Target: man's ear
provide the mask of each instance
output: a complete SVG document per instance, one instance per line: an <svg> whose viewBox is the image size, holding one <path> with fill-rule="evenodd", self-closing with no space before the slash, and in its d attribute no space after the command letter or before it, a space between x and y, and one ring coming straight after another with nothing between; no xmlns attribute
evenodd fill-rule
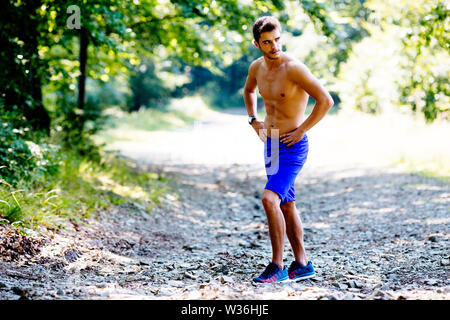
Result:
<svg viewBox="0 0 450 320"><path fill-rule="evenodd" d="M260 49L258 42L255 40L253 40L253 44L259 49Z"/></svg>

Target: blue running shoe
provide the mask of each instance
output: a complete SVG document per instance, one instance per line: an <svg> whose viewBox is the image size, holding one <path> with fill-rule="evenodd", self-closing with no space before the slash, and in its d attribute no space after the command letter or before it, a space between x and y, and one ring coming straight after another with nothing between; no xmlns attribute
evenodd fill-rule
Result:
<svg viewBox="0 0 450 320"><path fill-rule="evenodd" d="M289 278L292 281L307 279L315 277L315 272L311 262L310 260L307 265L303 265L296 261L293 261L290 266L288 270Z"/></svg>
<svg viewBox="0 0 450 320"><path fill-rule="evenodd" d="M261 283L266 283L281 282L289 280L288 272L286 266L282 269L276 264L271 262L269 264L261 275L253 279L253 281Z"/></svg>

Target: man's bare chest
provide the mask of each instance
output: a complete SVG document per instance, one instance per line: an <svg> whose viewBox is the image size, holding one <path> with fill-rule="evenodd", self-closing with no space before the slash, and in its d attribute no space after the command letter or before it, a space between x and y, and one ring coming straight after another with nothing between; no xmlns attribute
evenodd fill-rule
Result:
<svg viewBox="0 0 450 320"><path fill-rule="evenodd" d="M259 73L257 77L257 81L258 89L260 93L264 100L279 100L281 101L287 99L292 93L294 85L292 82L287 79L286 72L282 71L276 73L264 72L264 71Z"/></svg>

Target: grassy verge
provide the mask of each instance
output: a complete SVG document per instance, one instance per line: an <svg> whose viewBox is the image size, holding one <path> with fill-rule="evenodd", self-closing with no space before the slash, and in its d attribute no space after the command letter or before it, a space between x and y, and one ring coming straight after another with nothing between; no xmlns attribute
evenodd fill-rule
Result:
<svg viewBox="0 0 450 320"><path fill-rule="evenodd" d="M138 111L130 113L123 112L119 108L113 107L105 110L105 114L109 116L109 120L104 129L94 136L95 142L101 144L105 143L110 144L117 141L134 141L147 132L151 131L168 130L180 128L192 124L200 118L208 114L211 110L206 104L202 98L198 96L193 96L180 99L173 99L169 105L164 110L154 109L141 109Z"/></svg>
<svg viewBox="0 0 450 320"><path fill-rule="evenodd" d="M403 171L412 173L431 178L434 178L446 183L450 183L450 167L449 158L441 157L435 157L426 159L414 158L407 158L403 156L399 156L398 160L392 162L391 164L403 170Z"/></svg>
<svg viewBox="0 0 450 320"><path fill-rule="evenodd" d="M64 154L64 160L58 174L46 177L42 180L29 183L22 183L14 188L9 185L3 180L0 186L0 202L1 222L21 226L25 228L36 228L41 225L53 228L61 228L67 221L71 221L83 224L83 218L92 217L97 210L102 210L111 206L127 202L132 202L149 213L156 205L160 205L160 199L168 193L172 193L166 178L157 173L138 171L136 163L110 153L102 152L102 160L98 162L93 162L69 152Z"/></svg>
<svg viewBox="0 0 450 320"><path fill-rule="evenodd" d="M418 174L448 182L450 174L450 150L446 145L445 137L449 136L450 128L447 122L439 121L429 124L419 117L394 110L387 110L378 116L361 113L347 108L341 110L338 114L324 117L319 124L311 130L311 135L316 142L310 156L310 160L328 164L325 159L336 159L332 162L350 166L353 163L372 165L380 165L395 166L405 173Z"/></svg>
<svg viewBox="0 0 450 320"><path fill-rule="evenodd" d="M395 118L394 127L400 127L400 131L402 139L397 145L396 157L393 158L391 164L403 170L403 171L421 175L426 177L435 178L446 183L450 183L450 151L446 146L445 138L442 138L448 136L450 132L448 122L442 121L436 121L431 124L426 124L424 119L417 117L416 118L403 116L399 116Z"/></svg>

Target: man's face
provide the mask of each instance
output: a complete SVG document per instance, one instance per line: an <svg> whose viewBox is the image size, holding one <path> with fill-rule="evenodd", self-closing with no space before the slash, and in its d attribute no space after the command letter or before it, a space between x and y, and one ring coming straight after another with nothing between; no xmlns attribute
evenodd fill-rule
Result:
<svg viewBox="0 0 450 320"><path fill-rule="evenodd" d="M281 36L280 30L277 28L272 31L261 33L260 38L258 43L254 41L255 46L260 49L263 55L269 59L274 60L279 58L282 49Z"/></svg>

